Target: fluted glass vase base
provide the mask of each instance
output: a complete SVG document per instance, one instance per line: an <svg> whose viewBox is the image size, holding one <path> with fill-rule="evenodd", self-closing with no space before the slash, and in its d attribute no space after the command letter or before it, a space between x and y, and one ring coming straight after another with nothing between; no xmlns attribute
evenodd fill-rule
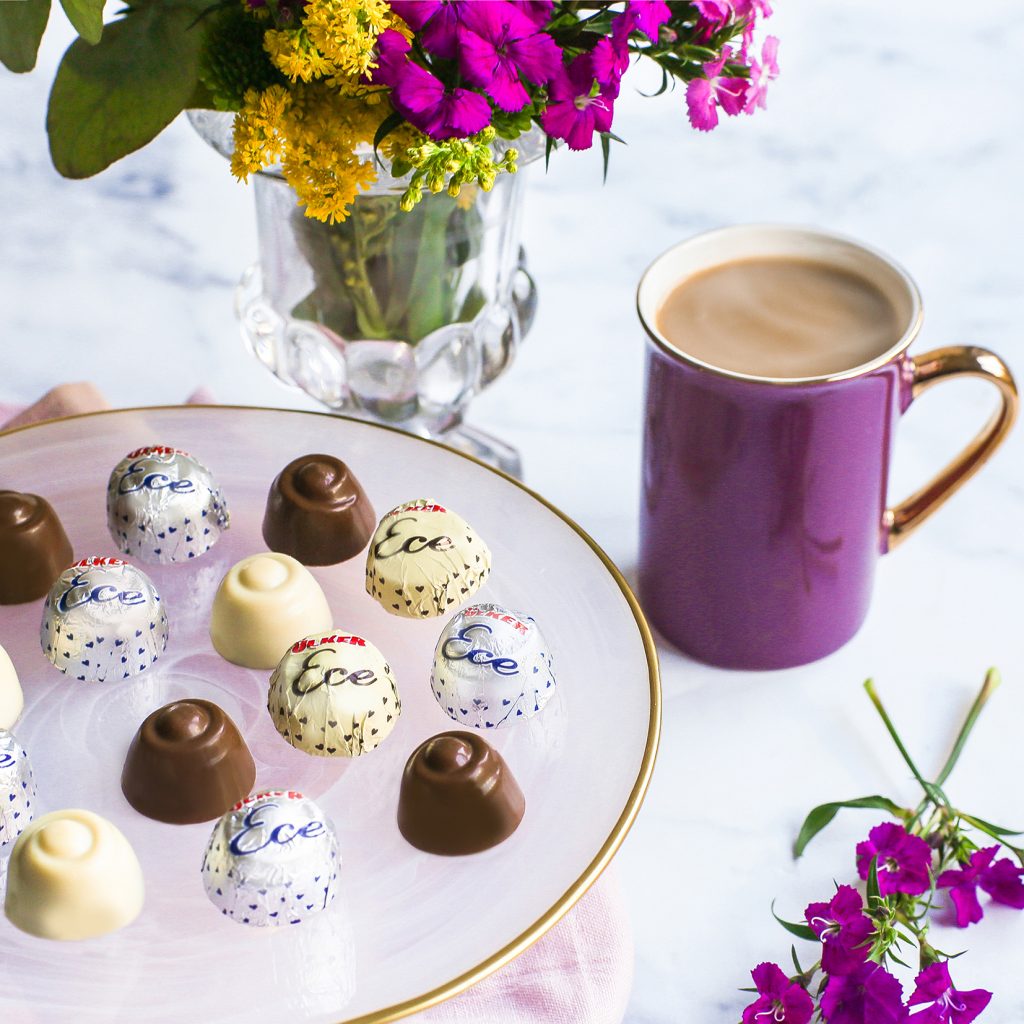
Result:
<svg viewBox="0 0 1024 1024"><path fill-rule="evenodd" d="M321 325L281 316L265 295L259 263L247 268L236 291L235 304L243 341L250 352L286 385L296 388L339 414L401 430L445 445L487 463L517 478L522 478L521 459L517 449L495 437L463 422L461 408L443 402L430 402L416 390L417 370L427 349L399 342L365 341L346 344ZM431 374L444 391L445 377L459 376L460 365L459 352L470 353L473 347L449 336L445 341L446 356L434 359ZM523 271L531 304L535 293ZM454 325L445 331L449 334L458 328Z"/></svg>

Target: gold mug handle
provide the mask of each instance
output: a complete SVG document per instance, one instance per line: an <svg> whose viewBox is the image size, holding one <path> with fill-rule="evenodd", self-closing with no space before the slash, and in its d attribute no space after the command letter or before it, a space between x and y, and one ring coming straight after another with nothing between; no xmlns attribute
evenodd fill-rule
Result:
<svg viewBox="0 0 1024 1024"><path fill-rule="evenodd" d="M967 446L944 469L922 488L885 512L883 522L888 537L887 550L891 551L923 523L984 464L1006 437L1018 413L1018 392L1013 376L1003 361L993 353L983 348L968 346L953 346L933 350L911 360L913 370L911 400L915 400L928 389L942 381L963 376L981 378L993 384L999 392L1000 404L986 424Z"/></svg>

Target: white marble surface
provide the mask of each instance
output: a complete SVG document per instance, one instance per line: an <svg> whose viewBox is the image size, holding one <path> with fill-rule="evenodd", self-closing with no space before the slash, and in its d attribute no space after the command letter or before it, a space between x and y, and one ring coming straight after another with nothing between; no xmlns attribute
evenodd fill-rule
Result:
<svg viewBox="0 0 1024 1024"><path fill-rule="evenodd" d="M783 72L764 115L731 121L706 138L688 131L680 92L649 101L627 90L614 127L630 144L616 149L608 185L601 188L599 157L561 155L531 180L526 241L541 289L540 315L514 369L478 402L472 419L522 448L528 481L587 528L630 575L635 564L643 346L632 308L634 284L646 263L668 245L702 228L754 219L809 223L848 232L885 249L913 271L925 296L928 320L920 348L965 341L993 347L1024 373L1021 165L1024 158L1018 69L1024 54L1024 9L1014 0L990 0L975 5L781 0L773 28L782 39ZM849 647L817 665L776 674L718 673L663 648L665 724L660 761L645 809L618 862L632 900L638 955L629 1024L735 1020L750 966L765 958L785 962L790 942L769 916L771 899L789 917L852 875L852 846L879 816L849 811L798 865L790 861L789 846L805 810L819 801L880 792L913 801L914 788L859 687L872 674L923 767L937 768L987 665L998 664L1006 678L949 787L962 805L998 822L1024 823L1019 732L1024 716L1024 651L1020 597L1024 583L1024 431L1019 430L986 471L881 568L869 623ZM181 121L152 146L88 183L63 182L48 165L43 125L46 90L67 35L60 24L49 31L37 75L19 78L0 72L0 163L4 185L0 310L0 401L27 401L61 379L93 378L116 404L174 402L203 382L224 402L303 404L242 353L231 311L231 287L255 250L250 199ZM962 986L994 989L989 1024L1024 1021L1024 917L998 909L978 928L941 938L943 945L971 950L953 969ZM991 400L983 385L965 384L933 392L912 411L900 431L894 489L901 495L948 456L982 420ZM145 369L158 352L160 373Z"/></svg>

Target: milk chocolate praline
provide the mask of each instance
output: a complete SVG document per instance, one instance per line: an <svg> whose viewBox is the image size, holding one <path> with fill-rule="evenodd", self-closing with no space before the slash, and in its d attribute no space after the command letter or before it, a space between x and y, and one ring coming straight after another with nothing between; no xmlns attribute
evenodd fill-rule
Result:
<svg viewBox="0 0 1024 1024"><path fill-rule="evenodd" d="M273 550L290 555L306 565L327 565L342 562L355 556L364 549L375 527L375 513L361 486L344 462L331 455L311 454L296 458L282 470L271 485L262 529L265 542Z"/></svg>
<svg viewBox="0 0 1024 1024"><path fill-rule="evenodd" d="M23 603L43 597L59 574L73 559L71 545L56 513L46 500L36 495L0 489L0 606Z"/></svg>
<svg viewBox="0 0 1024 1024"><path fill-rule="evenodd" d="M463 731L451 731L434 736L420 745L409 758L403 774L398 805L398 827L407 841L422 851L443 855L459 855L480 852L501 843L517 829L525 810L525 799L504 758L479 735Z"/></svg>
<svg viewBox="0 0 1024 1024"><path fill-rule="evenodd" d="M206 700L191 698L170 703L151 713L142 723L129 748L122 775L122 790L129 803L141 814L166 823L187 824L211 820L220 816L250 793L255 781L254 760L236 726L219 706Z"/></svg>

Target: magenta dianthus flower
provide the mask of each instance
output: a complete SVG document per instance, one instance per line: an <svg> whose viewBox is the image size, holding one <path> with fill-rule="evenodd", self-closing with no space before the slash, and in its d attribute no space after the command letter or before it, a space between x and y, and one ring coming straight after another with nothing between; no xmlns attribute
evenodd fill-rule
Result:
<svg viewBox="0 0 1024 1024"><path fill-rule="evenodd" d="M466 5L460 0L390 0L390 6L418 35L419 41L429 53L454 60L458 53L458 38L457 33Z"/></svg>
<svg viewBox="0 0 1024 1024"><path fill-rule="evenodd" d="M963 991L955 989L951 980L947 962L939 962L931 965L917 975L915 991L908 1001L908 1006L924 1006L911 1017L913 1024L971 1024L987 1007L993 994L982 989Z"/></svg>
<svg viewBox="0 0 1024 1024"><path fill-rule="evenodd" d="M589 54L594 79L600 87L607 87L613 91L613 99L618 97L622 76L629 67L629 49L617 50L610 37L602 37Z"/></svg>
<svg viewBox="0 0 1024 1024"><path fill-rule="evenodd" d="M523 12L538 29L545 27L550 19L554 4L552 0L507 0Z"/></svg>
<svg viewBox="0 0 1024 1024"><path fill-rule="evenodd" d="M941 888L949 888L952 901L955 907L957 925L962 928L982 920L983 914L976 890L979 886L997 902L1019 909L1024 909L1024 869L1019 868L1006 858L993 862L1000 846L995 845L972 852L969 862L958 869L947 870L938 877L937 886Z"/></svg>
<svg viewBox="0 0 1024 1024"><path fill-rule="evenodd" d="M923 839L907 832L904 826L887 821L875 827L869 833L868 839L858 844L856 850L858 871L862 879L868 878L872 859L877 857L877 875L880 894L884 897L896 893L920 895L929 890L931 884L929 874L932 856L932 850Z"/></svg>
<svg viewBox="0 0 1024 1024"><path fill-rule="evenodd" d="M530 102L530 96L521 81L521 76L535 85L546 84L562 67L562 52L551 36L539 31L527 15L511 3L480 2L468 4L464 9L458 35L458 52L460 68L464 77L469 83L482 89L505 111L519 111Z"/></svg>
<svg viewBox="0 0 1024 1024"><path fill-rule="evenodd" d="M705 77L693 80L687 85L686 98L690 121L693 127L702 131L711 131L718 123L717 107L721 106L729 116L733 116L740 113L745 104L749 84L746 78L727 76L722 74L725 65L732 56L732 49L726 45L719 60L703 64Z"/></svg>
<svg viewBox="0 0 1024 1024"><path fill-rule="evenodd" d="M671 10L663 0L632 0L626 3L625 9L612 20L612 39L616 46L623 46L633 32L641 32L653 42L658 40L660 26L671 18Z"/></svg>
<svg viewBox="0 0 1024 1024"><path fill-rule="evenodd" d="M583 150L592 147L594 132L609 131L612 123L614 101L618 92L618 84L602 83L596 80L591 54L580 54L554 78L549 86L550 102L541 117L541 124L546 134L566 141L570 149ZM594 94L595 81L598 86Z"/></svg>
<svg viewBox="0 0 1024 1024"><path fill-rule="evenodd" d="M830 976L823 992L820 1004L823 1019L830 1024L898 1024L907 1020L907 1011L902 1002L902 988L898 980L874 962L866 962L855 973Z"/></svg>
<svg viewBox="0 0 1024 1024"><path fill-rule="evenodd" d="M822 943L821 969L828 974L846 974L856 971L867 959L870 948L870 937L874 929L872 921L863 911L862 896L851 885L838 886L835 896L829 903L812 903L805 909L805 918L809 926Z"/></svg>
<svg viewBox="0 0 1024 1024"><path fill-rule="evenodd" d="M750 61L750 75L744 111L751 116L757 108L765 109L768 84L780 75L777 60L779 41L776 36L769 36L764 40L760 62L755 58Z"/></svg>
<svg viewBox="0 0 1024 1024"><path fill-rule="evenodd" d="M390 98L393 108L411 124L435 140L469 136L481 130L491 122L491 108L486 98L470 90L459 87L449 89L432 73L407 57L411 45L399 32L388 29L378 37L378 67L372 71L373 80L391 86Z"/></svg>
<svg viewBox="0 0 1024 1024"><path fill-rule="evenodd" d="M792 982L775 963L763 963L752 969L751 974L758 992L758 998L743 1011L741 1024L761 1024L766 1021L775 1024L808 1024L814 1012L813 1001L805 989L796 982Z"/></svg>

